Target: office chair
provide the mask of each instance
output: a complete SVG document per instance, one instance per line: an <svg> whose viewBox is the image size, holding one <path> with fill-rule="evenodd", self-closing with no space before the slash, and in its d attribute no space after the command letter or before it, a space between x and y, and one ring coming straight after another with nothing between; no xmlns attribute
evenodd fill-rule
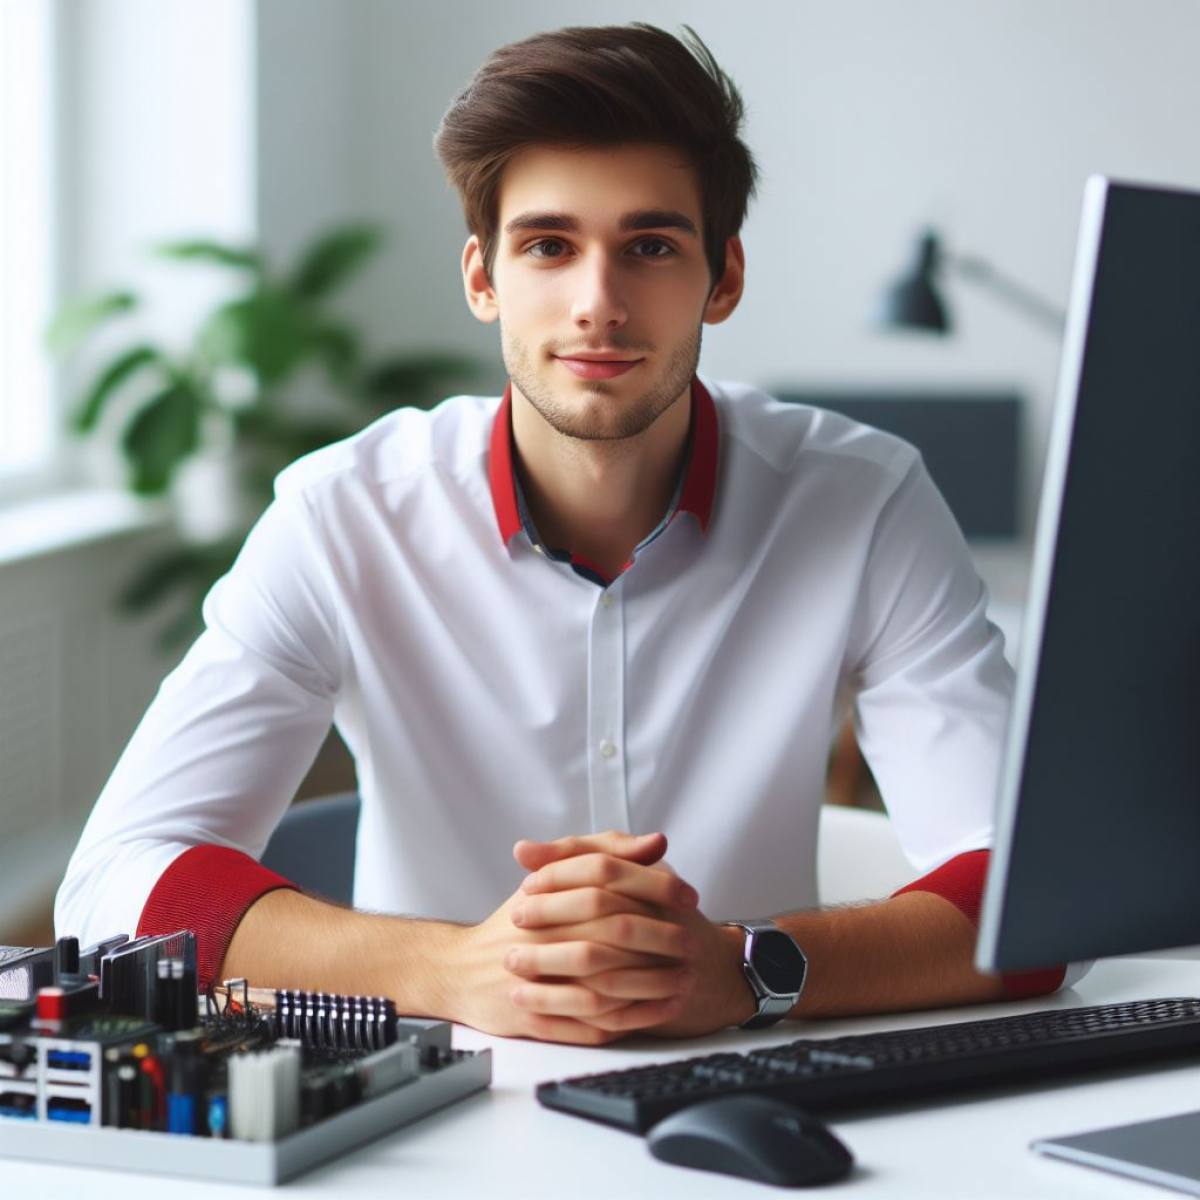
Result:
<svg viewBox="0 0 1200 1200"><path fill-rule="evenodd" d="M262 855L263 864L306 889L339 903L350 904L352 899L356 833L360 807L358 794L350 792L293 804L275 831ZM901 850L889 820L880 813L826 804L821 811L818 856L818 893L823 906L885 897L914 878L914 871Z"/></svg>
<svg viewBox="0 0 1200 1200"><path fill-rule="evenodd" d="M271 837L261 859L262 864L309 891L341 904L352 904L356 838L360 807L360 797L353 791L298 803L290 807Z"/></svg>

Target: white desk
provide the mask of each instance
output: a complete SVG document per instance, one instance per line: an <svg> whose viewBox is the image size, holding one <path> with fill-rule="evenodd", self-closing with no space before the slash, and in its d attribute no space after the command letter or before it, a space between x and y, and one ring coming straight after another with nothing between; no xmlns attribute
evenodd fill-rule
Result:
<svg viewBox="0 0 1200 1200"><path fill-rule="evenodd" d="M422 1198L581 1198L766 1196L763 1185L659 1164L638 1137L542 1108L532 1095L538 1081L684 1055L786 1040L791 1037L867 1031L1002 1015L1035 1007L1062 1007L1151 997L1200 994L1200 963L1158 959L1122 959L1101 963L1071 992L1040 1001L804 1025L792 1024L750 1034L732 1033L685 1043L643 1042L589 1050L494 1038L466 1029L455 1030L457 1046L494 1048L494 1088L304 1175L285 1187L295 1195L403 1200ZM899 1113L838 1119L832 1126L858 1158L854 1176L814 1193L907 1200L1052 1197L1059 1200L1081 1197L1159 1200L1172 1192L1043 1157L1027 1149L1031 1140L1200 1108L1200 1062L964 1101L951 1099ZM280 1195L274 1190L53 1166L0 1159L0 1196L42 1199L87 1195L90 1200L153 1200Z"/></svg>

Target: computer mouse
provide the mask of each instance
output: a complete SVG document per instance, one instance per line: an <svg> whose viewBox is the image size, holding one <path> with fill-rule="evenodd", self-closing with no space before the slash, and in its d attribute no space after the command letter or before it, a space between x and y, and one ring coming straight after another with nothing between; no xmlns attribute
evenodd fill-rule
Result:
<svg viewBox="0 0 1200 1200"><path fill-rule="evenodd" d="M738 1094L701 1102L676 1112L654 1125L646 1135L650 1151L656 1158L674 1164L733 1175L780 1186L799 1187L834 1182L848 1175L855 1160L845 1145L816 1117L784 1101L752 1094Z"/></svg>

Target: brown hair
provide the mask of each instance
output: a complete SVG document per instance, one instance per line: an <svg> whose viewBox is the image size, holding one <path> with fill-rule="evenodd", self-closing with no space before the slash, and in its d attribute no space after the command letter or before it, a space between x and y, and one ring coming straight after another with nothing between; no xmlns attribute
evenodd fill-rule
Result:
<svg viewBox="0 0 1200 1200"><path fill-rule="evenodd" d="M534 145L586 146L653 142L682 151L696 169L701 191L704 248L714 283L724 271L726 240L740 231L758 174L752 155L738 135L745 113L740 93L696 33L687 25L684 41L647 23L624 26L576 27L543 33L493 51L444 115L434 139L435 150L462 201L468 229L480 239L488 277L495 262L499 183L504 167L517 150Z"/></svg>

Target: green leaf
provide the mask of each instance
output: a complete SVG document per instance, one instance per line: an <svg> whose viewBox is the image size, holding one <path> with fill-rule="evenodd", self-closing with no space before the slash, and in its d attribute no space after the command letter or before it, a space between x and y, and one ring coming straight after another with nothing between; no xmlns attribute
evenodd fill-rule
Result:
<svg viewBox="0 0 1200 1200"><path fill-rule="evenodd" d="M149 558L123 586L117 597L118 608L129 614L140 613L162 601L174 590L186 586L198 592L201 600L214 581L229 570L244 540L245 532L205 545L187 545L166 550Z"/></svg>
<svg viewBox="0 0 1200 1200"><path fill-rule="evenodd" d="M187 602L171 621L161 629L156 641L160 650L171 651L192 640L203 631L202 605L204 598L215 582L228 571L237 557L248 531L243 530L235 534L204 545L187 546L167 551L151 560L126 585L117 602L126 613L138 613L164 600L170 592L183 590L187 595Z"/></svg>
<svg viewBox="0 0 1200 1200"><path fill-rule="evenodd" d="M357 431L357 427L351 423L334 419L329 421L307 419L294 421L279 434L278 445L289 461L348 437Z"/></svg>
<svg viewBox="0 0 1200 1200"><path fill-rule="evenodd" d="M415 404L426 408L443 399L445 386L449 383L461 384L479 378L481 365L472 358L447 352L431 352L398 356L375 363L365 374L363 382L364 398L371 402L385 401L391 404Z"/></svg>
<svg viewBox="0 0 1200 1200"><path fill-rule="evenodd" d="M261 271L264 265L261 255L256 250L227 246L205 238L159 244L152 249L155 254L165 258L189 261L204 261L224 266Z"/></svg>
<svg viewBox="0 0 1200 1200"><path fill-rule="evenodd" d="M120 609L131 614L141 612L157 603L176 587L193 579L203 570L205 559L194 547L185 546L162 553L149 558L123 586L116 599Z"/></svg>
<svg viewBox="0 0 1200 1200"><path fill-rule="evenodd" d="M377 227L363 224L343 227L319 238L303 257L291 281L291 289L299 296L309 300L324 296L337 287L377 249L383 235Z"/></svg>
<svg viewBox="0 0 1200 1200"><path fill-rule="evenodd" d="M120 355L105 368L87 393L71 423L75 432L86 433L95 427L104 406L120 385L143 367L161 361L160 352L153 346L146 344L134 348Z"/></svg>
<svg viewBox="0 0 1200 1200"><path fill-rule="evenodd" d="M164 654L169 654L190 644L204 631L204 623L199 607L188 606L171 621L160 630L155 640L156 648Z"/></svg>
<svg viewBox="0 0 1200 1200"><path fill-rule="evenodd" d="M251 368L263 384L277 383L289 373L304 355L309 334L308 321L299 310L293 298L278 289L264 288L249 297L227 303L215 311L198 334L198 346L213 363L232 363Z"/></svg>
<svg viewBox="0 0 1200 1200"><path fill-rule="evenodd" d="M136 307L138 300L135 294L127 291L117 291L86 299L70 301L63 305L53 317L46 331L46 344L53 351L61 353L74 348L95 328L110 318L129 311Z"/></svg>
<svg viewBox="0 0 1200 1200"><path fill-rule="evenodd" d="M275 477L292 462L305 455L351 436L362 428L362 422L335 415L324 418L312 418L291 415L285 418L257 417L237 427L238 445L254 451L244 457L239 469L239 477L246 495L261 499L264 507L270 502Z"/></svg>
<svg viewBox="0 0 1200 1200"><path fill-rule="evenodd" d="M254 406L233 410L230 414L233 423L234 433L238 442L272 441L277 435L278 421L274 414L259 406Z"/></svg>
<svg viewBox="0 0 1200 1200"><path fill-rule="evenodd" d="M331 378L342 383L348 382L353 376L360 354L360 344L357 335L347 326L331 323L315 326L310 331L309 339L312 350L323 363Z"/></svg>
<svg viewBox="0 0 1200 1200"><path fill-rule="evenodd" d="M131 486L135 492L144 495L160 494L166 490L176 466L196 449L198 441L200 405L196 392L179 382L160 392L136 413L122 435L122 448L131 467Z"/></svg>

